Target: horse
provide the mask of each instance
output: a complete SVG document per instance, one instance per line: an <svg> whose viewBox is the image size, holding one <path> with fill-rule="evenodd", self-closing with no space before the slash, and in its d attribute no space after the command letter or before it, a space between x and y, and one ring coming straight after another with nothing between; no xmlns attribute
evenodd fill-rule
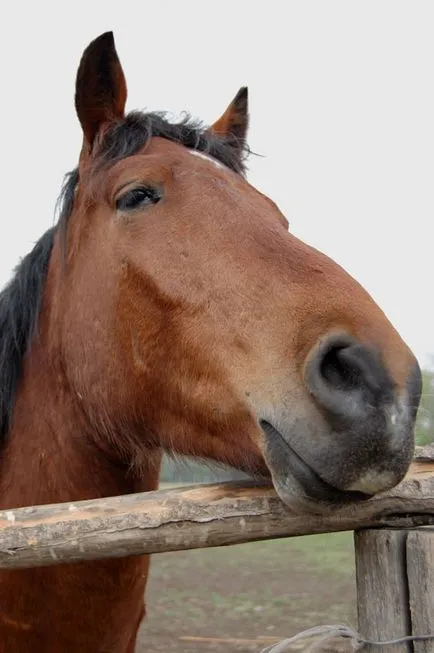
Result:
<svg viewBox="0 0 434 653"><path fill-rule="evenodd" d="M0 415L1 425L0 500L2 509L105 497L157 489L162 453L186 455L231 466L273 487L289 510L322 513L369 498L400 483L410 465L414 444L413 428L421 391L421 373L415 357L369 294L340 265L290 234L288 222L276 205L246 181L248 111L248 91L243 86L214 124L208 126L187 116L177 122L159 112L125 112L127 87L111 31L96 38L83 52L76 77L75 106L83 137L78 165L64 181L58 219L20 262L0 296ZM0 572L0 652L5 653L134 653L139 626L144 616L149 556L132 557Z"/></svg>

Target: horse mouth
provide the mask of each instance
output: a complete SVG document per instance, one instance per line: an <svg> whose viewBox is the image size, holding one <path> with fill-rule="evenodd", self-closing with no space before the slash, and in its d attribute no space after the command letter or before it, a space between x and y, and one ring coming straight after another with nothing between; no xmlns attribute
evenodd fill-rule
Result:
<svg viewBox="0 0 434 653"><path fill-rule="evenodd" d="M317 472L300 457L288 443L277 429L267 421L260 421L261 427L267 438L267 448L270 453L267 457L270 464L270 469L276 491L285 503L292 505L291 491L295 492L294 503L308 506L312 502L319 504L338 507L346 504L365 501L372 496L362 492L341 490L333 486L319 476ZM292 483L288 483L286 479L290 478L296 481L296 489L291 490Z"/></svg>

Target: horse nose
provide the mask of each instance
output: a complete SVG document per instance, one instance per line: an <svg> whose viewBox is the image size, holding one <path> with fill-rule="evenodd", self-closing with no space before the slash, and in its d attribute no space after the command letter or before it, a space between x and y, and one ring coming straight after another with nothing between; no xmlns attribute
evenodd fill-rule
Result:
<svg viewBox="0 0 434 653"><path fill-rule="evenodd" d="M306 370L306 383L309 390L319 407L326 410L329 414L346 422L353 422L358 419L366 417L369 412L394 401L394 385L375 350L366 345L347 339L331 337L324 339L308 362Z"/></svg>

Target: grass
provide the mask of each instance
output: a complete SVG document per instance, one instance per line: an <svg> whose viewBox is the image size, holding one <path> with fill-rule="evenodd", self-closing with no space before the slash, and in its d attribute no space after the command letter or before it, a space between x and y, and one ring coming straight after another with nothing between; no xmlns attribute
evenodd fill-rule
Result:
<svg viewBox="0 0 434 653"><path fill-rule="evenodd" d="M174 653L203 653L210 650L229 652L222 644L210 649L210 644L178 640L180 636L201 637L257 637L275 635L283 638L313 625L339 621L355 625L355 584L352 533L337 533L248 543L234 546L161 554L153 557L151 579L148 590L149 604L149 617L143 632L143 649L139 648L137 652L169 650ZM258 651L257 647L245 645L240 651Z"/></svg>
<svg viewBox="0 0 434 653"><path fill-rule="evenodd" d="M293 549L302 553L306 564L315 569L325 572L331 572L341 575L351 574L355 572L354 559L354 555L353 536L352 532L341 532L339 533L332 533L293 538L289 545Z"/></svg>

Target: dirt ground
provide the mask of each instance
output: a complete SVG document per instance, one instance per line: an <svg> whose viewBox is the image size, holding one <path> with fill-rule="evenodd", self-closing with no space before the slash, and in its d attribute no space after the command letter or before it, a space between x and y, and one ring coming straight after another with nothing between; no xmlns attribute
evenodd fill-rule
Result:
<svg viewBox="0 0 434 653"><path fill-rule="evenodd" d="M231 547L154 555L147 595L148 615L140 634L137 653L259 653L265 646L316 625L342 623L356 627L355 579L352 537L349 533L245 544ZM346 652L352 650L348 640L338 640L326 646L323 651ZM308 642L304 640L287 650L306 651Z"/></svg>

